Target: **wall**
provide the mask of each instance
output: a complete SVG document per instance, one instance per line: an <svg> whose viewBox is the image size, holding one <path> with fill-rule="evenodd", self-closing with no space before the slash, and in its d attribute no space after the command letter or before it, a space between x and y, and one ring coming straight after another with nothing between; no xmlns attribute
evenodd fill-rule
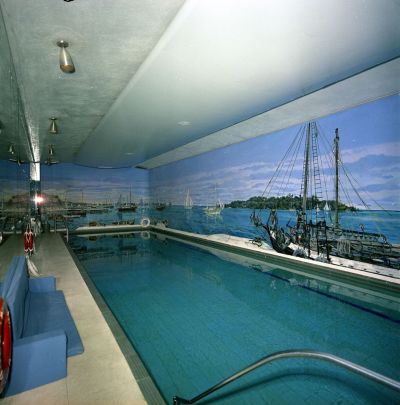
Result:
<svg viewBox="0 0 400 405"><path fill-rule="evenodd" d="M225 208L220 215L205 215L203 207L214 203L219 197L226 205L235 200L246 200L254 196L262 195L281 160L300 128L294 127L270 135L264 136L154 169L150 172L150 191L152 199L172 202L173 209L164 211L157 215L167 218L172 227L204 233L231 233L242 236L254 236L258 234L250 223L249 218L251 209ZM332 143L336 127L340 130L341 158L347 170L346 174L342 172L341 201L364 210L364 202L373 210L400 210L399 180L400 166L400 142L399 138L400 122L400 96L392 96L320 119L318 125L323 135L319 135L320 143L327 148L320 154L332 157ZM286 161L286 174L290 170L293 176L289 182L284 178L277 178L274 190L267 190L266 194L275 195L299 194L303 167L299 160L292 168ZM367 222L367 229L388 232L392 240L399 241L400 237L399 214L394 212L389 215L379 215L377 226L363 216L362 223ZM192 210L184 210L183 203L188 189L195 205ZM342 190L345 182L349 183L349 178L358 192ZM332 174L326 173L325 180L330 187L333 182ZM346 222L352 221L350 215L343 212L342 217ZM327 199L334 199L331 191ZM298 157L302 157L303 152L299 150ZM364 211L358 211L360 217Z"/></svg>
<svg viewBox="0 0 400 405"><path fill-rule="evenodd" d="M149 196L148 187L148 171L133 168L115 169L100 169L92 168L71 164L57 164L49 166L42 165L42 192L51 195L58 195L63 201L66 199L70 202L78 203L83 200L86 203L99 204L112 202L116 203L121 197L124 202L128 200L131 194L131 201L139 202L142 200L147 201Z"/></svg>
<svg viewBox="0 0 400 405"><path fill-rule="evenodd" d="M171 227L202 233L226 233L248 237L258 236L259 232L250 222L251 208L224 208L219 215L208 215L203 209L208 205L213 206L219 198L227 205L236 200L247 200L252 197L262 195L286 150L292 143L300 128L294 127L267 136L263 136L149 171L131 168L123 169L95 169L70 164L42 165L42 191L45 197L43 211L61 212L70 206L99 209L106 204L127 203L129 197L139 205L137 212L120 214L115 208L103 213L91 213L73 221L72 228L93 221L104 223L129 220L139 221L143 216L167 220ZM336 128L340 128L341 157L347 169L347 175L356 187L357 193L351 191L345 194L341 186L341 200L348 205L352 205L361 210L356 213L341 212L342 221L357 227L363 224L368 230L384 232L392 242L400 242L400 195L399 191L400 155L400 142L398 137L400 126L400 97L393 96L321 119L317 122L321 132L321 144L330 149ZM27 196L29 167L14 162L0 161L0 197L5 206L12 196L19 194ZM286 163L286 174L290 168L293 178L289 181L277 177L274 186L269 189L265 195L299 195L302 172L302 163L297 162L291 166ZM188 190L194 203L193 209L185 209L183 205ZM18 202L14 208L23 209L28 204L17 198ZM372 214L364 210L363 201L375 210ZM327 173L324 182L332 185L332 175ZM286 209L282 217L286 221L292 213ZM331 155L331 151L322 151L321 155ZM346 174L342 173L344 187ZM302 152L299 148L298 157L302 157ZM334 199L331 192L327 199ZM383 209L392 211L388 215ZM377 226L372 219L378 219Z"/></svg>
<svg viewBox="0 0 400 405"><path fill-rule="evenodd" d="M148 178L149 173L144 170L132 168L116 169L99 169L70 164L56 164L49 166L42 166L42 193L44 198L43 211L49 216L60 213L65 215L67 207L70 211L79 209L87 214L76 218L71 218L71 228L92 222L105 223L111 223L117 221L139 221L147 207L149 199ZM137 204L138 208L136 212L118 213L115 207L122 204L128 204L129 202Z"/></svg>
<svg viewBox="0 0 400 405"><path fill-rule="evenodd" d="M21 218L29 213L29 165L25 164L18 165L17 163L8 161L0 160L0 230L20 230L22 226Z"/></svg>
<svg viewBox="0 0 400 405"><path fill-rule="evenodd" d="M21 98L17 83L14 65L2 12L0 7L0 126L0 231L6 228L12 230L21 228L22 224L21 217L29 213L29 165L24 163L30 160L30 152L27 140L26 126ZM6 222L5 216L9 217Z"/></svg>

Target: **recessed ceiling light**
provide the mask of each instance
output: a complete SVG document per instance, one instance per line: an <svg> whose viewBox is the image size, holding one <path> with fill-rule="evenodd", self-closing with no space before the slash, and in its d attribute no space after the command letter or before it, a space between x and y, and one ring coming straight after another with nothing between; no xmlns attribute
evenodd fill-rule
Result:
<svg viewBox="0 0 400 405"><path fill-rule="evenodd" d="M187 121L181 121L177 123L182 126L187 126L191 125L191 122Z"/></svg>
<svg viewBox="0 0 400 405"><path fill-rule="evenodd" d="M133 152L126 152L125 155L132 155L135 153Z"/></svg>

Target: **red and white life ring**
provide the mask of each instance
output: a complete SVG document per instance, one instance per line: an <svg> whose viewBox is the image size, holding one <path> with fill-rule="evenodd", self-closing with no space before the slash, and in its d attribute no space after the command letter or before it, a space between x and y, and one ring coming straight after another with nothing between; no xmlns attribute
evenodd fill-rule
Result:
<svg viewBox="0 0 400 405"><path fill-rule="evenodd" d="M28 227L24 233L24 249L26 253L31 253L33 252L34 240L34 235L31 229L29 228Z"/></svg>
<svg viewBox="0 0 400 405"><path fill-rule="evenodd" d="M11 323L10 314L8 310L7 305L3 298L0 296L0 340L1 344L0 351L0 394L2 393L6 385L9 373L11 363L12 345Z"/></svg>

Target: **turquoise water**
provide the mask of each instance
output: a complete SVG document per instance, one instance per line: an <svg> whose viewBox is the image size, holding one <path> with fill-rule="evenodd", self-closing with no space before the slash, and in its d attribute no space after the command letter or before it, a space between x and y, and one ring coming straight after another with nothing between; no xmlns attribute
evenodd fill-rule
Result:
<svg viewBox="0 0 400 405"><path fill-rule="evenodd" d="M232 235L250 238L262 235L261 230L255 228L250 222L250 216L252 211L248 209L224 209L220 215L212 217L205 215L201 207L195 207L191 210L186 210L181 206L171 206L162 211L157 211L153 209L145 210L139 210L135 213L118 213L115 209L105 214L88 214L87 217L76 219L71 224L71 228L86 224L91 221L96 221L107 224L117 221L134 219L138 224L143 216L147 216L151 218L164 219L168 220L168 226L173 228L192 232L205 234L218 233L227 233ZM359 211L355 213L347 212L340 213L340 219L342 226L352 228L356 230L360 230L360 224L364 225L365 231L382 233L386 235L388 239L391 243L400 243L400 212L396 211L385 212L383 211ZM288 220L294 217L295 212L285 211L278 211L278 215L281 226L285 226ZM267 213L263 213L263 219L266 220Z"/></svg>
<svg viewBox="0 0 400 405"><path fill-rule="evenodd" d="M191 398L226 377L260 358L276 351L294 349L308 349L328 352L360 364L395 379L400 379L400 312L399 303L379 298L379 305L362 303L370 300L367 293L364 298L347 293L341 295L342 287L301 277L293 273L267 265L240 264L244 257L220 251L209 251L158 236L145 241L138 233L123 237L102 236L95 240L74 237L70 243L99 291L138 352L167 402L175 395ZM391 404L400 403L400 394L333 365L316 360L290 359L268 365L224 388L202 403L235 404Z"/></svg>

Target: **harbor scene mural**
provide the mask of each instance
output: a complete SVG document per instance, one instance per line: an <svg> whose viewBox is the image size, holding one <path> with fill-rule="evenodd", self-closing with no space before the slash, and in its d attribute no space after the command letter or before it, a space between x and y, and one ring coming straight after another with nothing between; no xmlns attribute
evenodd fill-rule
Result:
<svg viewBox="0 0 400 405"><path fill-rule="evenodd" d="M113 169L98 169L69 164L41 165L42 214L50 227L63 220L71 231L80 227L113 224L138 224L144 218L149 218L152 223L162 222L169 227L201 234L225 234L265 241L273 245L276 250L293 254L299 247L295 244L307 237L309 249L324 253L324 240L335 240L330 250L356 252L356 245L348 243L349 239L369 240L367 250L373 255L386 249L387 244L400 245L400 195L399 191L400 155L400 101L398 96L392 96L323 118L196 156L147 171L135 168ZM1 182L2 219L28 206L29 168L12 162L2 162ZM334 229L339 227L344 231L338 236ZM397 257L391 257L392 263L398 263ZM379 264L387 257L378 259Z"/></svg>
<svg viewBox="0 0 400 405"><path fill-rule="evenodd" d="M398 268L400 253L396 246L400 241L400 218L399 167L400 143L399 96L393 96L318 120L281 131L152 170L150 174L151 193L155 193L171 203L175 209L164 213L171 227L201 233L222 233L264 240L273 246L278 252L308 257L318 258L323 254L327 260L336 255ZM184 209L188 194L193 205L192 209Z"/></svg>
<svg viewBox="0 0 400 405"><path fill-rule="evenodd" d="M267 221L270 210L265 208L277 208L280 227L284 227L301 206L300 194L304 188L304 148L299 145L307 139L303 131L304 126L298 126L260 137L152 170L150 174L150 193L172 203L172 207L163 213L171 227L201 233L225 233L247 237L265 236L265 229L255 226L251 219L254 209L263 221ZM334 202L334 173L329 173L322 168L322 157L326 157L333 167L335 131L338 127L340 147L340 164L345 170L340 169L338 214L341 226L372 233L384 234L391 243L400 244L400 195L399 191L400 141L399 96L393 96L321 119L315 124L318 132L315 136L319 142L320 156L312 158L313 148L310 143L310 167L319 163L319 178L314 179L321 189L326 187L328 194L317 188L309 187L311 194L319 200L313 207L319 209L319 217L325 215L327 223L335 221L333 210ZM192 209L184 208L189 193ZM318 167L312 167L311 177L317 177ZM208 212L206 207L214 207L214 212ZM296 135L302 137L298 143L295 139ZM291 148L291 154L286 153Z"/></svg>

